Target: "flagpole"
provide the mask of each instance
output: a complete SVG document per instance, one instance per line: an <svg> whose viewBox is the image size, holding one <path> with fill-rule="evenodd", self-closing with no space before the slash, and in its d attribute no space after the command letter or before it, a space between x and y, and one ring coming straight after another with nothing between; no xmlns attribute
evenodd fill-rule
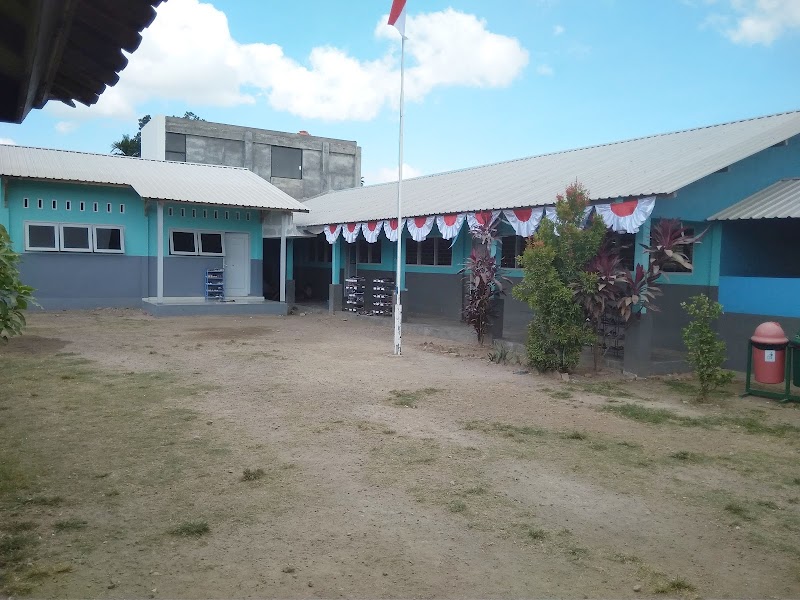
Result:
<svg viewBox="0 0 800 600"><path fill-rule="evenodd" d="M398 177L397 196L397 260L395 294L396 300L394 310L394 355L402 355L402 315L401 292L402 246L402 192L403 170L403 135L404 113L404 57L405 35L401 32L401 58L400 81L399 142Z"/></svg>

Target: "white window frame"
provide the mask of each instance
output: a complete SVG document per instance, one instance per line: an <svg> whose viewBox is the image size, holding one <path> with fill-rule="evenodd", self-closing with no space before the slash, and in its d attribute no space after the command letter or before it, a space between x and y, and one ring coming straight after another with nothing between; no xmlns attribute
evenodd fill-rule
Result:
<svg viewBox="0 0 800 600"><path fill-rule="evenodd" d="M93 230L92 225L83 223L58 223L59 245L59 251L63 252L88 253L93 252L94 244ZM88 248L68 248L64 247L64 227L71 228L84 228L87 230Z"/></svg>
<svg viewBox="0 0 800 600"><path fill-rule="evenodd" d="M183 228L175 228L169 230L169 249L170 255L177 256L199 256L223 258L225 255L225 232L217 230L206 230ZM191 252L175 251L173 235L175 232L190 233L194 234L195 247L195 251ZM212 234L220 236L221 240L222 253L203 252L201 242L201 234Z"/></svg>
<svg viewBox="0 0 800 600"><path fill-rule="evenodd" d="M95 253L106 254L125 254L125 231L124 226L96 224L91 227L92 229L93 249ZM121 249L101 249L97 248L97 237L96 230L99 229L117 229L120 233L120 243Z"/></svg>
<svg viewBox="0 0 800 600"><path fill-rule="evenodd" d="M47 222L33 221L35 222L24 221L24 235L25 249L26 251L47 252L59 252L60 238L59 223ZM54 247L33 247L30 245L29 234L29 228L31 225L36 226L51 226L54 230Z"/></svg>

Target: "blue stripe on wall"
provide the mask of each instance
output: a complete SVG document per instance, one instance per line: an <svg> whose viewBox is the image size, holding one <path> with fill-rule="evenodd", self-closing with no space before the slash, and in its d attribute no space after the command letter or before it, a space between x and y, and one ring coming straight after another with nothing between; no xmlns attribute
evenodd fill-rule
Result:
<svg viewBox="0 0 800 600"><path fill-rule="evenodd" d="M763 315L772 315L776 317L800 317L800 278L724 277L719 277L719 302L723 305L724 313L737 313Z"/></svg>

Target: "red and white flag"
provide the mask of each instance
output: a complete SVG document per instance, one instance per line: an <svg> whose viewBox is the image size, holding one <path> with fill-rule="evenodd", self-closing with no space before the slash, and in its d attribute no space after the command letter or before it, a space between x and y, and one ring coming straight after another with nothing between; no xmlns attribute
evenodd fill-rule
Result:
<svg viewBox="0 0 800 600"><path fill-rule="evenodd" d="M405 8L406 0L393 0L388 20L388 24L395 27L400 32L401 36L405 37L405 28L406 12Z"/></svg>

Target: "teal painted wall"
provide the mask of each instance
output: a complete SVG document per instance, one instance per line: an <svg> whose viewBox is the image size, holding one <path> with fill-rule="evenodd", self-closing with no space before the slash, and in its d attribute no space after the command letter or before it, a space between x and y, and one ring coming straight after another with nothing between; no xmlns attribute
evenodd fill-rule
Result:
<svg viewBox="0 0 800 600"><path fill-rule="evenodd" d="M24 252L24 222L45 222L116 225L124 227L125 255L155 257L157 253L156 235L157 227L156 204L150 201L145 215L145 203L132 188L53 182L45 182L26 180L7 181L6 193L9 228L15 251ZM181 203L164 203L164 254L169 254L169 229L186 229L249 233L251 259L262 260L262 228L259 211L230 207L218 207ZM28 208L24 208L24 198L29 198ZM67 200L71 202L71 210L66 209ZM38 199L42 199L42 209L38 208ZM80 202L84 202L84 211L80 211ZM98 204L98 212L94 212L94 203ZM120 212L120 205L124 206L124 212ZM51 208L54 200L57 208ZM171 206L173 215L168 214ZM108 213L109 202L112 209Z"/></svg>
<svg viewBox="0 0 800 600"><path fill-rule="evenodd" d="M44 182L25 180L10 180L8 184L7 194L10 228L14 249L18 252L24 252L24 222L44 222L115 225L124 227L125 254L133 256L147 256L147 223L144 216L144 202L131 188L52 182ZM24 208L24 198L28 198L28 208ZM66 210L67 201L71 202L71 210ZM38 208L38 199L42 200L42 209ZM80 202L84 202L84 211L80 211ZM98 204L98 212L94 212L94 203ZM55 200L57 209L51 208ZM124 206L124 212L120 212L120 205ZM111 212L106 209L110 202Z"/></svg>
<svg viewBox="0 0 800 600"><path fill-rule="evenodd" d="M262 230L259 211L228 207L198 205L186 203L176 203L164 202L164 255L169 255L169 230L174 229L185 229L221 232L238 232L250 234L250 249L251 259L261 260L263 255ZM157 206L151 201L148 213L148 236L151 256L157 256ZM213 218L216 210L217 218ZM170 207L173 214L169 215ZM249 212L250 220L246 218ZM180 210L184 210L183 217Z"/></svg>

